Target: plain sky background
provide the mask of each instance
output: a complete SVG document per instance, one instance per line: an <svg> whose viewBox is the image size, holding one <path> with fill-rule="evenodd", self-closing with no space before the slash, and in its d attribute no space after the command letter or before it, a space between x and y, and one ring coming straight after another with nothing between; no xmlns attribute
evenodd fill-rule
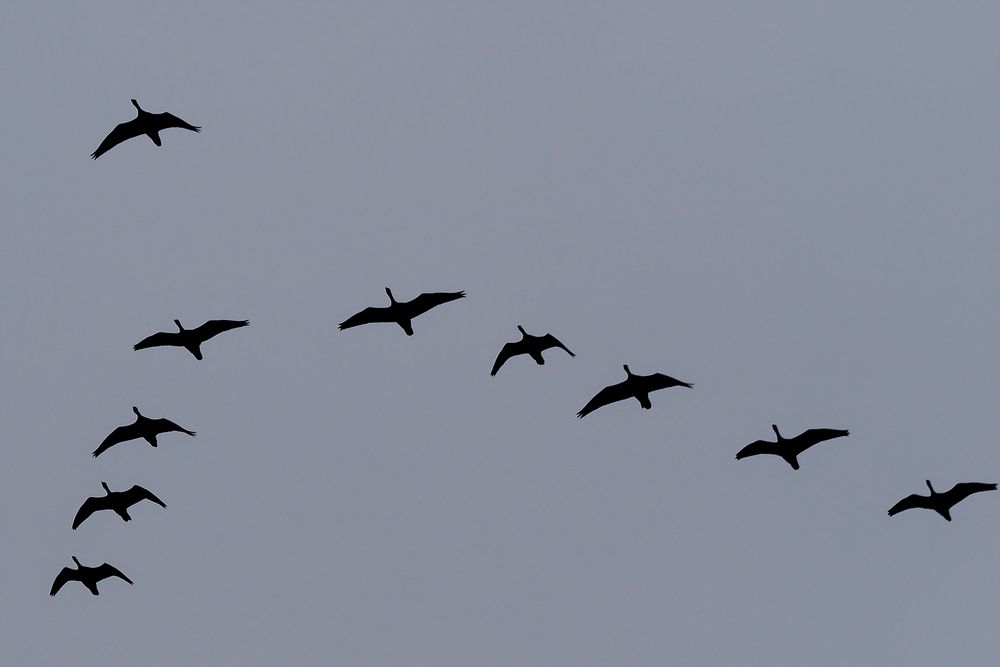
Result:
<svg viewBox="0 0 1000 667"><path fill-rule="evenodd" d="M1000 211L1000 6L993 2L466 3L129 3L15 3L0 15L3 96L0 269L0 405L4 455L0 475L0 655L5 665L894 665L989 664L1000 652L1000 494L977 495L956 508L951 524L926 511L886 518L886 508L932 479L942 490L959 481L998 482ZM390 324L338 332L336 324L368 305L385 305L385 285L403 300L423 291L466 290L468 297L415 319L413 338ZM696 386L654 393L650 412L630 400L577 420L574 415L596 391L623 378L623 362L639 373L665 372ZM773 456L734 461L742 445L771 435L771 422L790 435L811 427L849 428L852 435L805 452L798 473ZM166 130L161 149L140 137L93 161L88 156L116 124L134 118L131 96L151 112L171 111L204 131ZM180 349L131 350L141 337L173 327L173 317L193 327L210 318L251 319L252 325L207 342L202 363ZM72 532L72 515L106 480L114 490L141 483L169 506L136 505L130 524L102 512ZM199 432L163 436L157 450L136 441L90 457L107 432L132 420L131 405ZM493 358L519 325L561 338L578 357L550 350L545 367L517 357L490 379ZM96 598L75 583L50 599L50 582L75 554L87 565L110 561L136 581L107 580Z"/></svg>

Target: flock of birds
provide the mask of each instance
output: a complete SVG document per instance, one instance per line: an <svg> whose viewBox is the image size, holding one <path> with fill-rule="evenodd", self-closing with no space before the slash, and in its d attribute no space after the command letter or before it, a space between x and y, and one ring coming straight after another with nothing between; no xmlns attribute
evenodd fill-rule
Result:
<svg viewBox="0 0 1000 667"><path fill-rule="evenodd" d="M423 293L409 301L397 301L387 286L388 307L367 307L339 324L340 330L376 323L395 323L409 336L413 335L412 320L434 308L465 297L464 291ZM693 384L659 373L640 375L632 373L628 365L624 365L626 379L599 390L577 414L580 419L606 405L635 398L644 410L652 407L649 394L654 391L676 387L693 388ZM848 430L823 428L807 430L792 438L785 438L773 424L776 441L756 440L736 452L736 459L765 454L779 456L795 470L800 468L798 457L816 444L850 435ZM138 113L136 119L117 125L90 156L95 160L125 140L145 135L161 147L159 132L169 128L181 128L197 132L201 129L169 113L152 114L144 110L132 99ZM178 320L173 320L179 331L154 333L134 345L134 350L165 346L183 347L198 360L203 360L201 345L221 333L249 325L249 320L210 320L195 329L186 330ZM165 508L166 504L150 491L136 484L124 491L113 491L102 481L105 495L87 498L77 512L71 526L75 530L95 512L111 510L128 523L131 519L127 509L146 500ZM950 508L975 493L996 490L998 484L971 482L957 484L947 491L938 493L927 479L930 495L911 494L888 509L889 517L914 507L933 510L950 522ZM141 438L153 447L157 447L157 435L178 431L193 437L197 434L167 419L153 419L142 415L137 407L133 407L136 418L133 423L115 428L92 453L97 457L115 445ZM558 347L574 358L574 353L552 334L530 335L519 324L520 340L506 343L497 355L490 374L494 377L512 356L528 355L538 366L545 363L542 352ZM107 563L92 567L82 565L74 555L75 568L64 567L55 578L50 591L53 596L69 581L78 581L94 595L99 595L97 582L114 576L133 584L124 573Z"/></svg>

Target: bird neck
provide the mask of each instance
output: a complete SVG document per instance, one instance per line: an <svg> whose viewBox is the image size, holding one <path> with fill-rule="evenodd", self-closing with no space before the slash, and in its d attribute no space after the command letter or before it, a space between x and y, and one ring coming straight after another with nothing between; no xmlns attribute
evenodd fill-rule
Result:
<svg viewBox="0 0 1000 667"><path fill-rule="evenodd" d="M106 492L107 495L110 495L111 493L110 489L106 482L101 481L102 486Z"/></svg>
<svg viewBox="0 0 1000 667"><path fill-rule="evenodd" d="M778 440L780 441L784 440L783 436L781 435L777 425L773 424L772 423L772 428Z"/></svg>
<svg viewBox="0 0 1000 667"><path fill-rule="evenodd" d="M522 325L518 325L517 328L522 335L523 337L527 337L527 335L525 330Z"/></svg>
<svg viewBox="0 0 1000 667"><path fill-rule="evenodd" d="M936 495L936 492L933 487L930 481L931 480L925 480L926 483L932 496Z"/></svg>
<svg viewBox="0 0 1000 667"><path fill-rule="evenodd" d="M72 556L72 559L77 566L78 567L82 567L82 565L76 556Z"/></svg>
<svg viewBox="0 0 1000 667"><path fill-rule="evenodd" d="M385 291L390 301L390 305L394 305L398 302L394 299L394 297L391 291L388 287L387 288L386 286Z"/></svg>
<svg viewBox="0 0 1000 667"><path fill-rule="evenodd" d="M185 331L185 330L180 321L176 319L174 321L176 325L178 328L179 332L181 332Z"/></svg>
<svg viewBox="0 0 1000 667"><path fill-rule="evenodd" d="M627 364L622 366L627 375L627 379L633 377L633 374L630 370L628 365Z"/></svg>
<svg viewBox="0 0 1000 667"><path fill-rule="evenodd" d="M142 113L143 111L139 105L136 99L131 99L131 103L134 105L138 112Z"/></svg>
<svg viewBox="0 0 1000 667"><path fill-rule="evenodd" d="M133 405L132 409L137 418L143 417L142 416L137 407Z"/></svg>

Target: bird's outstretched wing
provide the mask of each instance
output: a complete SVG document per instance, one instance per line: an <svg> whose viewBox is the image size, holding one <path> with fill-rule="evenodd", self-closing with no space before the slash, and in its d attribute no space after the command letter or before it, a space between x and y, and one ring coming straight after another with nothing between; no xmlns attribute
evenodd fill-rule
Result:
<svg viewBox="0 0 1000 667"><path fill-rule="evenodd" d="M58 574L55 579L50 590L50 596L54 596L61 588L65 583L76 579L74 575L77 571L68 567L64 567Z"/></svg>
<svg viewBox="0 0 1000 667"><path fill-rule="evenodd" d="M554 347L561 348L571 356L575 356L575 354L567 348L564 344L551 334L546 334L541 337L542 350Z"/></svg>
<svg viewBox="0 0 1000 667"><path fill-rule="evenodd" d="M412 310L412 317L415 317L435 307L445 303L465 297L465 291L447 292L423 293L415 298L407 304Z"/></svg>
<svg viewBox="0 0 1000 667"><path fill-rule="evenodd" d="M190 436L196 436L196 432L184 428L168 419L162 418L150 420L152 422L157 434L162 433L178 431L189 435Z"/></svg>
<svg viewBox="0 0 1000 667"><path fill-rule="evenodd" d="M95 151L91 155L92 159L96 159L120 143L137 136L144 134L144 130L141 123L136 119L117 125L106 137Z"/></svg>
<svg viewBox="0 0 1000 667"><path fill-rule="evenodd" d="M678 386L689 388L693 388L693 384L681 381L661 373L655 373L647 377L647 380L650 391Z"/></svg>
<svg viewBox="0 0 1000 667"><path fill-rule="evenodd" d="M899 501L888 510L888 516L892 516L906 510L916 508L928 508L928 497L917 494L912 494Z"/></svg>
<svg viewBox="0 0 1000 667"><path fill-rule="evenodd" d="M158 332L147 337L134 345L133 350L139 350L159 346L179 346L184 345L177 333L167 332Z"/></svg>
<svg viewBox="0 0 1000 667"><path fill-rule="evenodd" d="M836 438L848 436L849 430L831 429L824 429L809 429L794 438L797 446L800 452L814 445L824 441Z"/></svg>
<svg viewBox="0 0 1000 667"><path fill-rule="evenodd" d="M997 484L970 482L957 484L948 491L940 495L946 496L948 502L953 505L975 493L997 489Z"/></svg>
<svg viewBox="0 0 1000 667"><path fill-rule="evenodd" d="M92 453L95 458L111 447L117 444L141 437L143 435L140 429L138 429L136 423L118 427L111 432L102 442L97 449Z"/></svg>
<svg viewBox="0 0 1000 667"><path fill-rule="evenodd" d="M106 497L91 497L84 501L75 516L72 525L72 529L77 529L80 524L96 511L107 509Z"/></svg>
<svg viewBox="0 0 1000 667"><path fill-rule="evenodd" d="M249 320L209 320L195 329L191 330L191 334L203 342L223 332L237 328L244 327L249 325Z"/></svg>
<svg viewBox="0 0 1000 667"><path fill-rule="evenodd" d="M166 504L151 492L143 487L134 484L130 489L121 492L121 496L128 506L133 505L144 500L149 500L165 508Z"/></svg>
<svg viewBox="0 0 1000 667"><path fill-rule="evenodd" d="M368 307L352 316L338 325L341 330L367 324L374 323L395 322L391 307Z"/></svg>
<svg viewBox="0 0 1000 667"><path fill-rule="evenodd" d="M111 577L118 577L124 580L130 584L134 584L131 580L119 570L113 566L107 563L103 563L103 564L94 568L94 572L97 581L99 581Z"/></svg>
<svg viewBox="0 0 1000 667"><path fill-rule="evenodd" d="M196 132L200 132L201 128L200 126L194 126L188 123L176 116L168 112L155 114L159 129L174 128L172 127L187 129Z"/></svg>
<svg viewBox="0 0 1000 667"><path fill-rule="evenodd" d="M735 459L740 459L755 455L766 454L771 454L780 455L781 451L779 445L772 441L758 440L747 445L737 452Z"/></svg>
<svg viewBox="0 0 1000 667"><path fill-rule="evenodd" d="M576 415L581 418L603 406L635 396L630 389L626 381L606 387L597 393Z"/></svg>
<svg viewBox="0 0 1000 667"><path fill-rule="evenodd" d="M495 376L499 370L508 359L521 353L518 348L520 344L516 342L514 343L506 343L499 352L491 371L491 376Z"/></svg>

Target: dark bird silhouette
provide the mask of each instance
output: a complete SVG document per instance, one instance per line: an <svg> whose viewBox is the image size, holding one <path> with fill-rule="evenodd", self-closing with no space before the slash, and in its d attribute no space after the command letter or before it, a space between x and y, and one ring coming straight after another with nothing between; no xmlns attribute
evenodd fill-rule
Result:
<svg viewBox="0 0 1000 667"><path fill-rule="evenodd" d="M581 418L603 406L630 398L636 398L643 409L651 409L649 393L656 390L679 386L692 388L693 385L659 373L645 376L631 373L628 365L623 365L627 378L620 383L606 387L597 393L576 415Z"/></svg>
<svg viewBox="0 0 1000 667"><path fill-rule="evenodd" d="M929 480L925 480L930 492L929 496L914 494L910 495L896 503L893 507L888 510L888 515L892 516L908 509L921 508L933 510L942 516L946 521L951 521L950 511L952 507L972 494L985 491L997 490L997 483L978 483L974 482L958 483L949 490L942 493L936 492Z"/></svg>
<svg viewBox="0 0 1000 667"><path fill-rule="evenodd" d="M136 100L132 98L131 103L137 108L137 117L130 121L117 125L101 143L91 156L95 160L115 146L129 139L143 135L148 136L157 147L161 146L159 131L169 128L181 128L200 133L200 127L194 126L169 113L153 114L141 109Z"/></svg>
<svg viewBox="0 0 1000 667"><path fill-rule="evenodd" d="M800 467L796 457L814 445L827 440L850 435L848 430L830 429L810 429L788 440L781 435L776 425L771 425L777 437L777 442L758 440L742 448L736 455L736 459L762 454L771 454L779 456L785 460L795 471Z"/></svg>
<svg viewBox="0 0 1000 667"><path fill-rule="evenodd" d="M338 326L342 330L371 323L394 322L400 326L408 336L413 335L411 320L416 317L439 305L464 297L466 292L446 292L424 293L407 302L399 302L395 300L390 289L386 286L385 291L390 300L390 305L386 307L369 307L350 317Z"/></svg>
<svg viewBox="0 0 1000 667"><path fill-rule="evenodd" d="M130 489L119 492L112 492L105 481L101 483L107 495L100 497L89 497L80 507L74 519L72 526L74 530L93 513L104 510L112 510L128 523L131 519L127 508L144 500L149 500L165 508L166 504L147 489L134 484Z"/></svg>
<svg viewBox="0 0 1000 667"><path fill-rule="evenodd" d="M521 341L507 343L501 348L490 373L494 377L507 360L514 356L527 354L539 365L544 365L545 361L541 353L547 349L555 347L561 348L571 356L576 355L551 334L536 336L527 334L522 326L518 325L518 329L522 335Z"/></svg>
<svg viewBox="0 0 1000 667"><path fill-rule="evenodd" d="M159 332L149 336L134 345L134 351L159 346L173 346L182 347L189 351L198 361L204 359L199 346L204 342L223 332L233 329L248 326L250 320L209 320L197 328L188 330L183 327L179 320L175 319L175 323L178 328L178 332Z"/></svg>
<svg viewBox="0 0 1000 667"><path fill-rule="evenodd" d="M96 584L101 580L112 577L119 577L130 584L134 583L125 575L115 567L107 563L95 567L83 566L77 558L73 555L72 560L78 565L76 569L65 567L61 570L55 579L50 590L50 596L54 596L62 587L66 583L70 581L79 581L94 595L100 595Z"/></svg>
<svg viewBox="0 0 1000 667"><path fill-rule="evenodd" d="M196 432L188 430L167 419L152 419L141 415L137 407L133 406L132 410L136 416L136 421L131 424L118 427L111 432L93 453L94 458L114 445L131 440L140 438L145 439L152 447L157 447L157 435L163 433L177 431L185 433L191 436L195 436Z"/></svg>

